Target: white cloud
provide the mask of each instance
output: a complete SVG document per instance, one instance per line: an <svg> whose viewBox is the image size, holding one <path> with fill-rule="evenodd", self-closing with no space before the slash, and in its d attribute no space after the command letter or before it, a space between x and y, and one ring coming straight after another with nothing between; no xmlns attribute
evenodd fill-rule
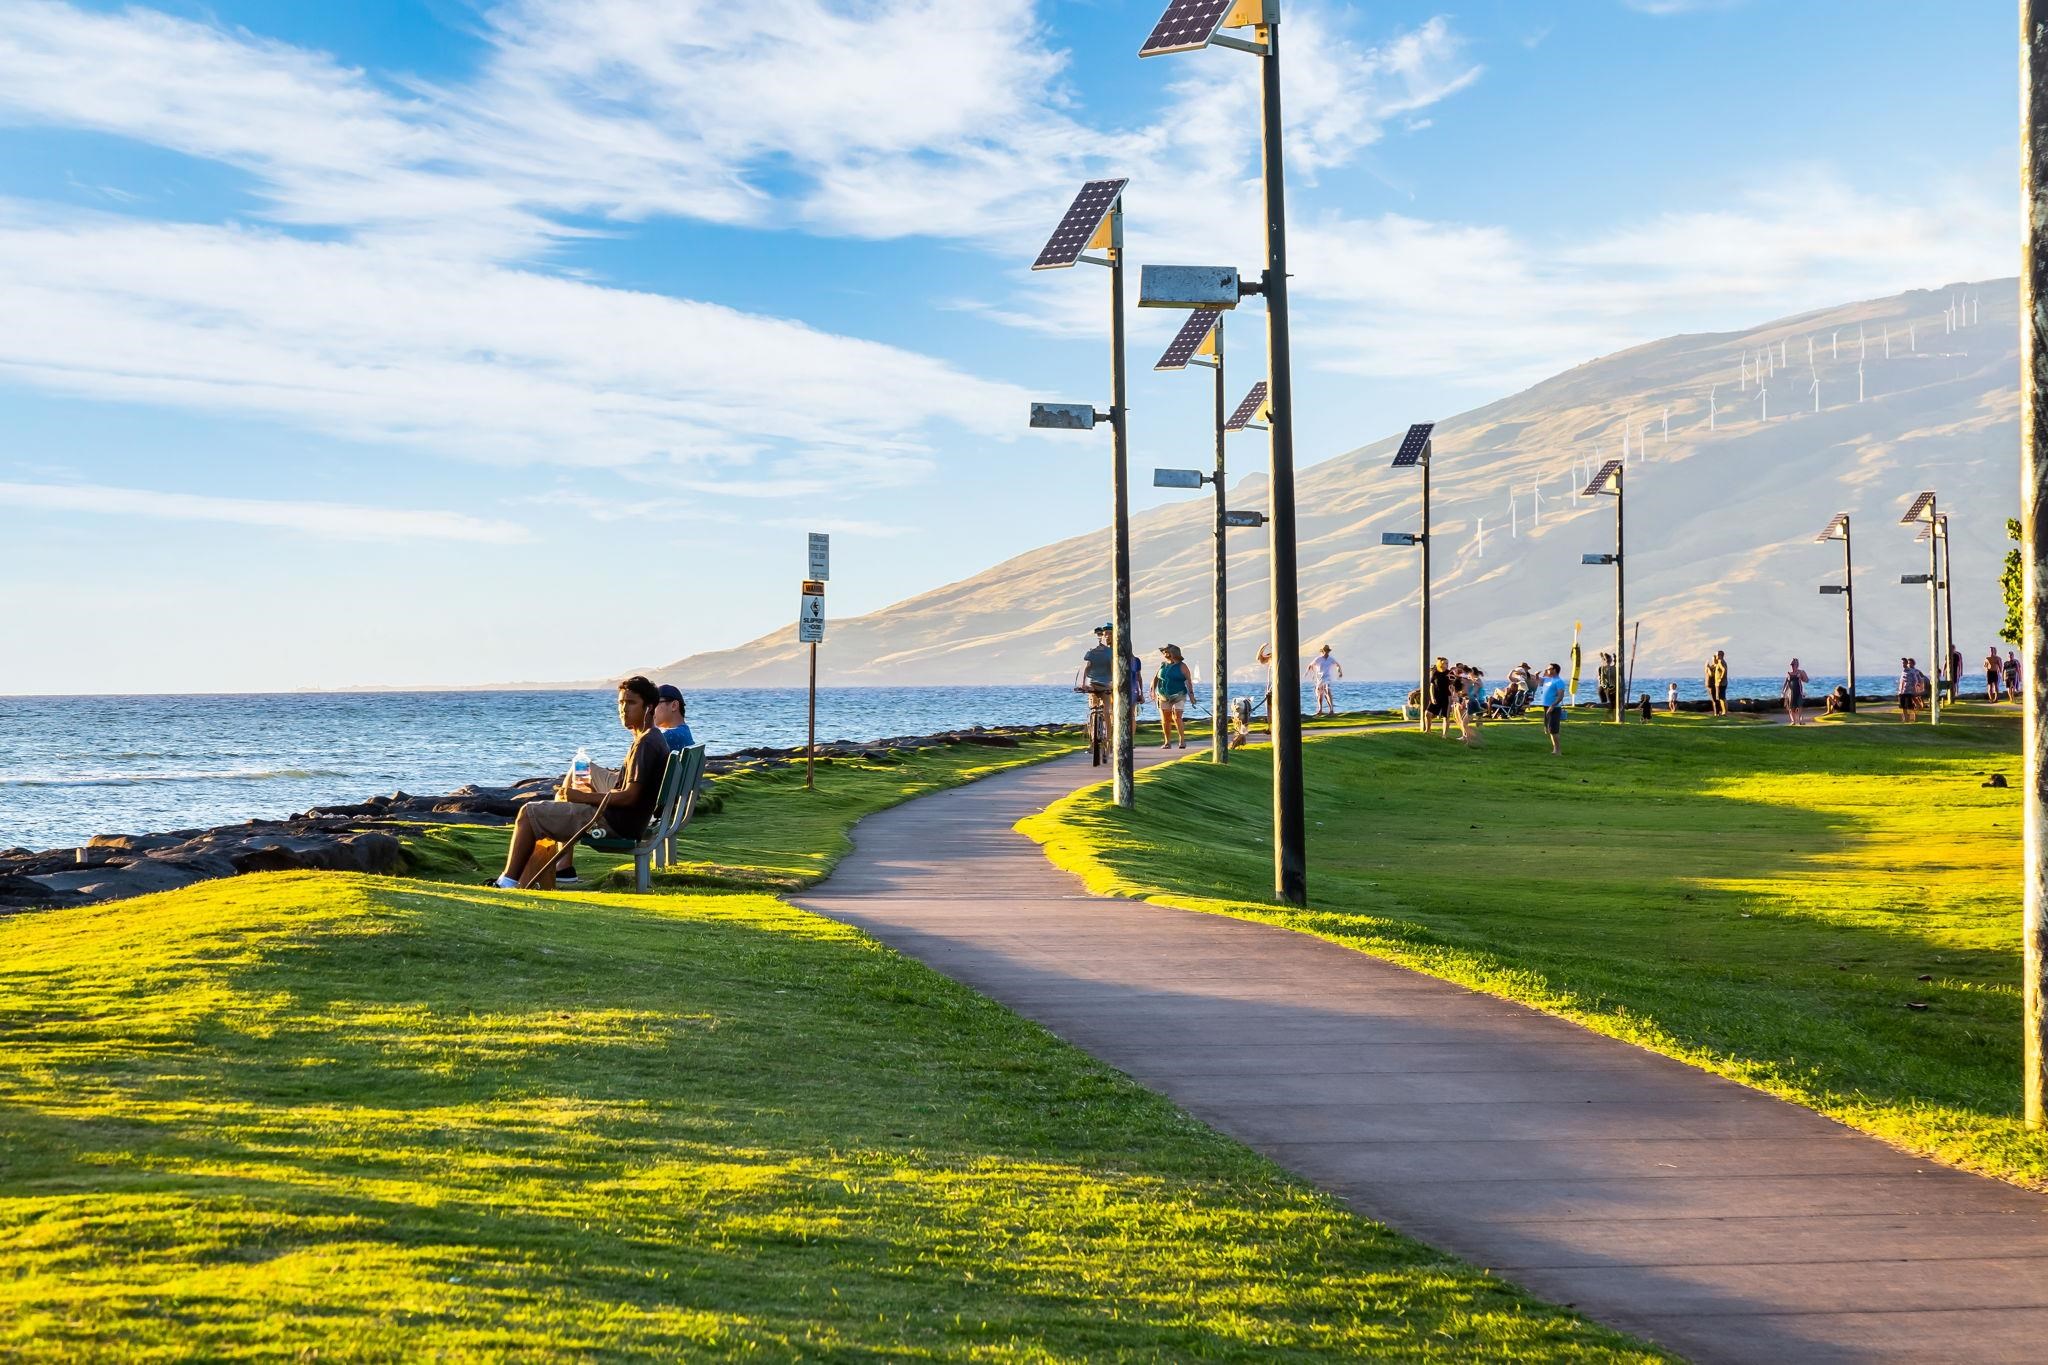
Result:
<svg viewBox="0 0 2048 1365"><path fill-rule="evenodd" d="M198 521L278 529L317 537L355 541L428 540L497 544L523 543L533 538L526 528L514 522L483 519L455 512L403 509L325 502L218 497L90 484L35 484L0 481L0 505L151 520Z"/></svg>

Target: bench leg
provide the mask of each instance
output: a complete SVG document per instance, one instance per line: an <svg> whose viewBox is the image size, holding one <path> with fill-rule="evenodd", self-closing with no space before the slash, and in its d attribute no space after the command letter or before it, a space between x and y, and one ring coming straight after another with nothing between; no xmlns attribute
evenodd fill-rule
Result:
<svg viewBox="0 0 2048 1365"><path fill-rule="evenodd" d="M644 894L651 890L651 877L650 866L653 855L652 849L645 851L635 851L635 882L637 891Z"/></svg>

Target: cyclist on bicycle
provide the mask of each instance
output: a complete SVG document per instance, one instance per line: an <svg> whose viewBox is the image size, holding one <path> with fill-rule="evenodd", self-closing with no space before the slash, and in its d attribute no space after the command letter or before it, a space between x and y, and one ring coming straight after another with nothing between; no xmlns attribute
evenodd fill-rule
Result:
<svg viewBox="0 0 2048 1365"><path fill-rule="evenodd" d="M1111 647L1112 625L1104 624L1095 629L1096 644L1083 655L1082 680L1078 691L1109 693L1113 686L1114 653Z"/></svg>

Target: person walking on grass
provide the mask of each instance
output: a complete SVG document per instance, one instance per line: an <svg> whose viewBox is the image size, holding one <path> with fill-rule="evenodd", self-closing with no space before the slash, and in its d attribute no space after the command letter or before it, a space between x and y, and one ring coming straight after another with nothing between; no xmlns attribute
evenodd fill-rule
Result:
<svg viewBox="0 0 2048 1365"><path fill-rule="evenodd" d="M1469 747L1477 742L1473 716L1480 696L1476 680L1466 665L1459 663L1453 666L1450 676L1452 712L1459 728L1460 741Z"/></svg>
<svg viewBox="0 0 2048 1365"><path fill-rule="evenodd" d="M2009 650L2003 662L2003 688L2006 699L2013 702L2021 702L2020 689L2020 656L2016 646Z"/></svg>
<svg viewBox="0 0 2048 1365"><path fill-rule="evenodd" d="M1336 714L1332 682L1343 677L1341 666L1333 658L1331 645L1325 644L1307 666L1306 675L1314 684L1317 716Z"/></svg>
<svg viewBox="0 0 2048 1365"><path fill-rule="evenodd" d="M1162 748L1173 748L1177 737L1179 748L1186 748L1184 710L1193 689L1194 681L1192 671L1184 660L1182 651L1177 645L1169 644L1160 648L1161 660L1153 680L1153 692L1161 716L1162 732Z"/></svg>
<svg viewBox="0 0 2048 1365"><path fill-rule="evenodd" d="M1796 657L1790 663L1782 688L1783 703L1788 717L1788 724L1795 726L1804 724L1803 710L1805 702L1805 688L1810 679Z"/></svg>
<svg viewBox="0 0 2048 1365"><path fill-rule="evenodd" d="M2003 673L2003 664L1996 643L1990 649L1985 662L1986 698L1987 702L1995 703L2001 700L2000 692Z"/></svg>
<svg viewBox="0 0 2048 1365"><path fill-rule="evenodd" d="M1434 661L1423 699L1425 733L1433 723L1439 726L1442 737L1449 738L1453 686L1447 658L1439 655Z"/></svg>
<svg viewBox="0 0 2048 1365"><path fill-rule="evenodd" d="M1916 662L1912 657L1902 658L1897 697L1902 723L1910 724L1915 720L1927 682L1925 675L1918 670Z"/></svg>
<svg viewBox="0 0 2048 1365"><path fill-rule="evenodd" d="M1706 664L1705 680L1711 714L1724 717L1727 713L1727 683L1729 672L1724 650L1716 650Z"/></svg>
<svg viewBox="0 0 2048 1365"><path fill-rule="evenodd" d="M1553 757L1561 756L1561 727L1564 717L1564 705L1568 690L1559 664L1551 663L1536 682L1531 698L1532 705L1540 708L1544 730L1549 740Z"/></svg>

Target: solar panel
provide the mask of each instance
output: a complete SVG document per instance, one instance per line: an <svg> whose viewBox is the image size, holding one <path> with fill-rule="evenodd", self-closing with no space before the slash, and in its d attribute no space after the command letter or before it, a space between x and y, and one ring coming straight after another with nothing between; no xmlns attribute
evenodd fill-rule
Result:
<svg viewBox="0 0 2048 1365"><path fill-rule="evenodd" d="M1434 423L1421 423L1411 425L1390 466L1396 468L1414 466L1422 460L1429 446Z"/></svg>
<svg viewBox="0 0 2048 1365"><path fill-rule="evenodd" d="M1930 489L1919 494L1907 512L1901 519L1900 524L1910 524L1924 519L1929 508L1936 500L1936 493Z"/></svg>
<svg viewBox="0 0 2048 1365"><path fill-rule="evenodd" d="M1221 314L1220 310L1204 309L1191 312L1184 324L1155 366L1155 370L1178 370L1186 368L1190 359L1209 336Z"/></svg>
<svg viewBox="0 0 2048 1365"><path fill-rule="evenodd" d="M1255 383L1225 425L1226 430L1235 431L1244 429L1265 404L1268 390L1267 382L1262 380Z"/></svg>
<svg viewBox="0 0 2048 1365"><path fill-rule="evenodd" d="M1172 0L1137 54L1142 57L1203 48L1233 7L1235 0Z"/></svg>
<svg viewBox="0 0 2048 1365"><path fill-rule="evenodd" d="M1607 491L1611 482L1617 485L1623 469L1623 462L1619 460L1609 460L1604 463L1581 492L1582 496L1595 495Z"/></svg>
<svg viewBox="0 0 2048 1365"><path fill-rule="evenodd" d="M1815 539L1817 543L1845 537L1849 524L1849 513L1838 513Z"/></svg>
<svg viewBox="0 0 2048 1365"><path fill-rule="evenodd" d="M1084 184L1033 265L1033 270L1070 267L1077 262L1128 182L1124 179L1090 181Z"/></svg>

